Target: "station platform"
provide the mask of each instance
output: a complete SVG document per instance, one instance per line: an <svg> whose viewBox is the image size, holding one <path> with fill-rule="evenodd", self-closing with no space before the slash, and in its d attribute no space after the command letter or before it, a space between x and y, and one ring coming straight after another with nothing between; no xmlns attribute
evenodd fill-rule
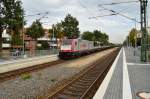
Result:
<svg viewBox="0 0 150 99"><path fill-rule="evenodd" d="M1 60L0 65L0 74L11 71L19 69L21 69L29 67L36 65L41 64L48 62L50 62L58 60L57 54L53 54L55 55L48 55L36 57L29 58L17 59L18 60L4 61L2 62Z"/></svg>
<svg viewBox="0 0 150 99"><path fill-rule="evenodd" d="M105 78L99 88L93 99L150 99L150 77L149 79L150 73L150 64L148 63L142 63L140 60L140 49L136 48L137 49L131 48L122 48L119 53L113 64Z"/></svg>

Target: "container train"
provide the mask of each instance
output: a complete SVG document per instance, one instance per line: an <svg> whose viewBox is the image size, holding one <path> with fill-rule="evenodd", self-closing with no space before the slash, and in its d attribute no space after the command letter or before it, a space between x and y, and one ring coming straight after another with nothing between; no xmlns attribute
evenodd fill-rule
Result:
<svg viewBox="0 0 150 99"><path fill-rule="evenodd" d="M109 48L109 46L101 46L101 43L99 42L95 42L86 40L78 39L64 39L62 42L61 47L60 45L59 58L63 59L74 58L84 55L86 55L97 51L102 50Z"/></svg>

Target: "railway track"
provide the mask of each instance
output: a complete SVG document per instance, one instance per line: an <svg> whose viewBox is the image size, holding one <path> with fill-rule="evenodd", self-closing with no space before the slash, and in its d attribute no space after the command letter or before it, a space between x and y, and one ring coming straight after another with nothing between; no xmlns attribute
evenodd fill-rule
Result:
<svg viewBox="0 0 150 99"><path fill-rule="evenodd" d="M33 66L25 68L20 69L7 72L3 73L0 73L0 82L2 82L15 77L20 75L21 74L25 73L29 73L43 69L47 67L49 67L55 65L60 64L66 61L62 60L58 59L60 60L58 60L51 62L46 63Z"/></svg>
<svg viewBox="0 0 150 99"><path fill-rule="evenodd" d="M94 95L99 86L103 80L112 64L118 53L120 49L115 50L112 54L107 55L99 60L92 66L85 71L80 76L76 77L73 79L68 83L58 90L52 94L48 96L45 97L48 99L92 99L92 98Z"/></svg>
<svg viewBox="0 0 150 99"><path fill-rule="evenodd" d="M16 77L19 76L24 73L29 73L40 70L40 69L44 69L44 68L56 65L66 62L66 60L62 60L61 59L51 62L46 63L33 66L25 68L20 69L7 72L3 73L0 73L0 82L2 82ZM105 49L106 48L102 49L99 51L107 50ZM88 57L88 55L86 56L81 56L84 57ZM107 49L109 49L108 47Z"/></svg>

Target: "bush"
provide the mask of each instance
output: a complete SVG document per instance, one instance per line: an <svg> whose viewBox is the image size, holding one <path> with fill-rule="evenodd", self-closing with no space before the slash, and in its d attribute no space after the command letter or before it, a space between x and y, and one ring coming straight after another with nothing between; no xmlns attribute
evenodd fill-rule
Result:
<svg viewBox="0 0 150 99"><path fill-rule="evenodd" d="M41 44L41 47L38 47L39 50L45 50L50 48L49 44L47 43L49 42L43 41L41 42L37 42Z"/></svg>

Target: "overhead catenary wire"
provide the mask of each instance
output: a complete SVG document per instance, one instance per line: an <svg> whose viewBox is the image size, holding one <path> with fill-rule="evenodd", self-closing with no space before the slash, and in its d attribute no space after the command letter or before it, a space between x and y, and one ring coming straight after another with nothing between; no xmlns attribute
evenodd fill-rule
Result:
<svg viewBox="0 0 150 99"><path fill-rule="evenodd" d="M130 16L125 15L120 12L117 12L111 9L110 9L103 7L101 7L117 15L119 15L128 19L134 21L138 23L141 23L134 18L128 17Z"/></svg>
<svg viewBox="0 0 150 99"><path fill-rule="evenodd" d="M112 12L113 14L101 16L99 16L88 18L91 19L101 17L110 16L119 15L128 19L134 21L138 23L141 23L134 18L132 18L128 16L121 13L121 11L119 12L117 12L111 9L106 8L102 6L100 7L103 8L105 10Z"/></svg>
<svg viewBox="0 0 150 99"><path fill-rule="evenodd" d="M109 10L103 7L100 7L103 9L99 9L99 12L106 10L108 11ZM126 11L126 8L121 10L117 13L120 13L124 11L125 9Z"/></svg>
<svg viewBox="0 0 150 99"><path fill-rule="evenodd" d="M107 15L97 16L98 17L111 16L116 15L124 11L125 10L127 9L122 9L122 10L116 13L111 14ZM102 8L103 9L99 9L99 12L106 10L108 11L108 9ZM93 18L97 18L95 17L91 17L88 19Z"/></svg>
<svg viewBox="0 0 150 99"><path fill-rule="evenodd" d="M89 19L96 19L101 17L112 16L117 15L115 14L109 14L105 15L102 15L93 17L89 17Z"/></svg>
<svg viewBox="0 0 150 99"><path fill-rule="evenodd" d="M118 14L122 12L123 10L124 12L124 9L118 12L119 13L114 13L105 15L101 15L93 17L89 17L89 19L94 19L95 18L108 16L113 16ZM107 9L103 8L104 9L99 9L99 11L103 11L105 10L109 11Z"/></svg>
<svg viewBox="0 0 150 99"><path fill-rule="evenodd" d="M48 10L47 12L35 13L37 14L26 15L23 17L26 17L37 16L45 14L49 14Z"/></svg>
<svg viewBox="0 0 150 99"><path fill-rule="evenodd" d="M133 3L140 2L136 0L137 1L132 1L120 2L116 2L104 4L100 4L97 6L109 5L115 5L122 4Z"/></svg>
<svg viewBox="0 0 150 99"><path fill-rule="evenodd" d="M88 13L90 13L90 15L94 15L96 13L94 13L88 8L79 0L78 1L78 2L80 5L82 7L87 10Z"/></svg>
<svg viewBox="0 0 150 99"><path fill-rule="evenodd" d="M122 10L118 12L115 11L111 9L108 9L102 6L107 5L112 5L123 4L132 3L136 3L140 1L135 0L137 1L131 1L119 2L115 2L107 4L99 4L98 6L102 8L103 9L99 9L99 11L103 11L106 10L112 12L112 14L104 15L100 16L102 15L98 16L92 17L89 17L89 19L96 19L100 17L110 16L119 15L128 19L134 21L138 23L141 23L139 22L134 18L132 18L128 16L121 13L123 10Z"/></svg>

